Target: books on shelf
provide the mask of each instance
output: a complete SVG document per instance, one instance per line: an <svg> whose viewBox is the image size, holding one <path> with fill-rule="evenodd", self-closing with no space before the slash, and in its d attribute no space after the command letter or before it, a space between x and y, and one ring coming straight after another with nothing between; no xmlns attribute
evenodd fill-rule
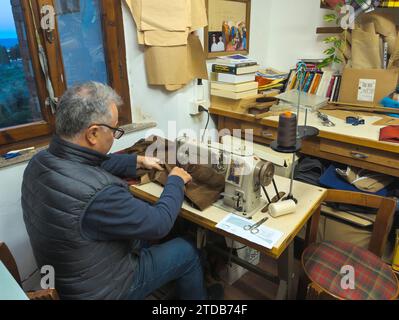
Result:
<svg viewBox="0 0 399 320"><path fill-rule="evenodd" d="M212 67L212 72L224 73L238 75L251 73L255 73L259 69L259 65L255 64L256 65L237 66L231 65L213 64Z"/></svg>
<svg viewBox="0 0 399 320"><path fill-rule="evenodd" d="M242 55L233 55L231 56L221 57L217 59L215 64L212 65L211 82L211 95L235 100L247 98L258 94L258 82L256 81L255 74L259 67L258 63L254 60Z"/></svg>
<svg viewBox="0 0 399 320"><path fill-rule="evenodd" d="M252 96L256 96L258 93L258 89L256 88L254 89L253 89L241 92L236 92L225 90L211 89L211 95L221 97L237 100L250 97Z"/></svg>
<svg viewBox="0 0 399 320"><path fill-rule="evenodd" d="M236 55L222 56L217 58L216 63L223 64L233 64L252 63L257 64L256 60L253 59L243 55L237 54Z"/></svg>
<svg viewBox="0 0 399 320"><path fill-rule="evenodd" d="M297 70L293 69L290 73L287 81L283 91L286 92L293 90L301 89L305 93L313 94L325 98L327 98L331 101L337 101L341 84L341 76L330 70L323 71L317 70L306 70L302 83L300 78L298 80ZM301 83L302 85L300 89Z"/></svg>
<svg viewBox="0 0 399 320"><path fill-rule="evenodd" d="M230 83L236 84L241 83L247 82L251 82L255 81L255 73L246 74L238 75L229 74L221 73L212 73L211 76L211 80L214 81Z"/></svg>
<svg viewBox="0 0 399 320"><path fill-rule="evenodd" d="M233 83L229 83L213 81L211 83L211 89L216 90L222 90L234 92L242 92L250 90L258 89L258 82L254 81L250 82L238 83L237 84Z"/></svg>

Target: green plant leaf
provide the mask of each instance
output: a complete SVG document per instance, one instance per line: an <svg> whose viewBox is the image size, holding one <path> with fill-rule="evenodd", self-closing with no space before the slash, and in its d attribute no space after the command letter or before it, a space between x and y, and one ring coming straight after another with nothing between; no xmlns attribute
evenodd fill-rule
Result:
<svg viewBox="0 0 399 320"><path fill-rule="evenodd" d="M328 14L324 16L324 21L327 22L332 22L336 20L337 18L338 17L334 14Z"/></svg>
<svg viewBox="0 0 399 320"><path fill-rule="evenodd" d="M335 53L335 48L333 47L326 49L324 52L325 55L331 55Z"/></svg>
<svg viewBox="0 0 399 320"><path fill-rule="evenodd" d="M333 61L338 64L342 63L344 61L336 56Z"/></svg>
<svg viewBox="0 0 399 320"><path fill-rule="evenodd" d="M338 38L334 36L330 36L332 37L328 37L323 40L324 43L333 43L338 40Z"/></svg>
<svg viewBox="0 0 399 320"><path fill-rule="evenodd" d="M318 68L320 69L325 67L329 65L333 62L334 56L335 55L328 57L324 59L321 63L318 64Z"/></svg>
<svg viewBox="0 0 399 320"><path fill-rule="evenodd" d="M334 47L337 48L341 48L343 42L341 41L343 40L338 40L334 42Z"/></svg>

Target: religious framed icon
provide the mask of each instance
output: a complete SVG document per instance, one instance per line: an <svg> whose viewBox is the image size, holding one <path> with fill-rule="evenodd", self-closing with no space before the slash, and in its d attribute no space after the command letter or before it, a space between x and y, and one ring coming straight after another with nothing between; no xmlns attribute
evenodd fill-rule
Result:
<svg viewBox="0 0 399 320"><path fill-rule="evenodd" d="M207 59L216 58L214 57L238 54L249 54L250 21L251 5L251 0L207 0L207 5L208 25L205 29L204 36L205 51L207 54Z"/></svg>

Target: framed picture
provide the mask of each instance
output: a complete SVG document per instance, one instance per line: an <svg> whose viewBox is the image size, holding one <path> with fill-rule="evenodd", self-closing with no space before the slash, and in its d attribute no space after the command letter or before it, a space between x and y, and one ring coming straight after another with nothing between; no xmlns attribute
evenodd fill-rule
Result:
<svg viewBox="0 0 399 320"><path fill-rule="evenodd" d="M251 0L207 0L208 27L205 28L204 37L205 50L207 54L207 59L209 59L221 56L237 54L249 54L249 48L250 24Z"/></svg>

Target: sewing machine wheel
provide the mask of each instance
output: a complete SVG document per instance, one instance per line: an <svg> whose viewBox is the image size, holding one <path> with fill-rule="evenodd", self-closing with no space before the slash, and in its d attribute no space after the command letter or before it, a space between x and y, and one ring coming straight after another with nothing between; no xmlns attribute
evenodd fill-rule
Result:
<svg viewBox="0 0 399 320"><path fill-rule="evenodd" d="M255 178L260 179L258 180L260 184L260 185L265 186L265 187L271 184L273 177L274 177L275 169L274 165L270 162L266 162L262 161L257 164L257 165L254 172L255 176Z"/></svg>

